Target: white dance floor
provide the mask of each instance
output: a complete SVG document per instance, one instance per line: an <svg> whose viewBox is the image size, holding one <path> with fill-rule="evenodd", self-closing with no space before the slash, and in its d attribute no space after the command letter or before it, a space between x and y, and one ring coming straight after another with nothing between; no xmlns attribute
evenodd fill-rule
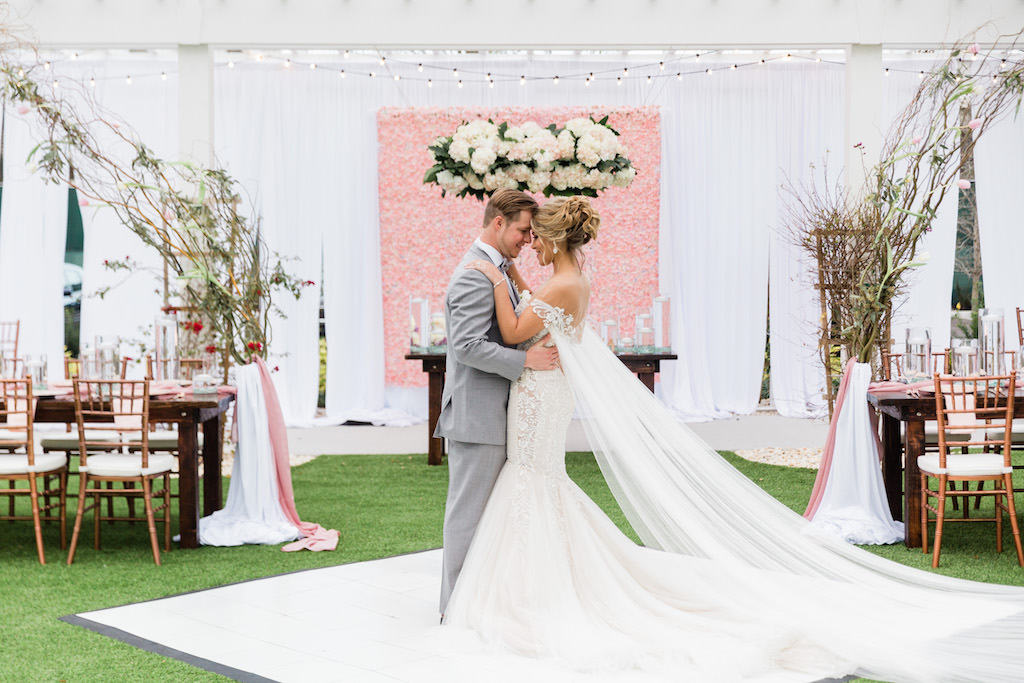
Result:
<svg viewBox="0 0 1024 683"><path fill-rule="evenodd" d="M634 670L601 680L592 675L556 669L535 660L507 655L498 657L480 652L442 653L431 643L439 631L437 608L441 558L440 549L390 558L293 573L129 605L73 615L63 619L139 647L242 681L381 683L450 683L490 681L554 682L603 680L616 683L638 683L664 680ZM772 682L802 680L789 677L775 677Z"/></svg>

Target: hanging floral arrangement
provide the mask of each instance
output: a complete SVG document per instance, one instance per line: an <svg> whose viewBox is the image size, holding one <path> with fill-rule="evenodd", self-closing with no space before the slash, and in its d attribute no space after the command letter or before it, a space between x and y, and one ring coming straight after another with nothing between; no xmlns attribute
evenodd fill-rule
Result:
<svg viewBox="0 0 1024 683"><path fill-rule="evenodd" d="M469 195L482 200L497 190L507 188L551 195L583 195L592 197L609 187L627 187L637 175L618 133L609 124L607 115L598 121L592 118L573 118L560 127L556 123L543 127L532 121L514 124L508 122L494 123L491 119L463 122L451 136L438 138L429 148L436 162L425 174L423 183L439 185L443 195L454 192L459 198Z"/></svg>

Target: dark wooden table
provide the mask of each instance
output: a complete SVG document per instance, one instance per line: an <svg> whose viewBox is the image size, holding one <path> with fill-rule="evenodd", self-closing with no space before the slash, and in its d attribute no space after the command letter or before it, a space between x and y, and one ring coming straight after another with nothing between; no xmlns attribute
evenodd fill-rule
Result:
<svg viewBox="0 0 1024 683"><path fill-rule="evenodd" d="M868 393L868 401L881 413L882 471L889 507L894 519L903 521L905 525L905 545L911 548L920 548L922 537L920 510L921 503L920 476L917 460L925 451L925 421L936 420L936 405L934 393L928 392L916 397L908 395L905 391L890 392ZM1015 394L1014 408L1015 414L1024 415L1024 394L1019 388Z"/></svg>
<svg viewBox="0 0 1024 683"><path fill-rule="evenodd" d="M446 364L446 355L442 353L411 352L404 357L408 360L418 360L422 362L422 368L428 375L428 465L442 465L445 441L441 438L434 438L433 434L440 414ZM654 389L654 375L660 371L660 362L666 360L676 360L678 356L672 353L652 353L650 354L617 354L618 359L631 371L635 373L643 384L653 393Z"/></svg>
<svg viewBox="0 0 1024 683"><path fill-rule="evenodd" d="M209 515L223 507L221 479L221 450L220 431L221 417L234 399L234 395L224 394L195 395L186 392L181 397L151 398L150 403L150 420L155 423L176 423L178 435L179 489L179 520L180 548L198 548L198 520L200 516L198 462L201 454L204 463L202 516ZM34 422L75 423L74 399L68 395L56 398L40 397L37 402ZM200 424L203 431L203 447L200 453L197 444Z"/></svg>

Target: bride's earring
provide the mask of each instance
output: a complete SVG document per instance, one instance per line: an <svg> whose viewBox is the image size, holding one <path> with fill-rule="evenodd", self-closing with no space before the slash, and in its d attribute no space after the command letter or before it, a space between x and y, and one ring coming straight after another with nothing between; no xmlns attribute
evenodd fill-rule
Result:
<svg viewBox="0 0 1024 683"><path fill-rule="evenodd" d="M559 251L557 247L558 246L553 246L552 254L557 254Z"/></svg>

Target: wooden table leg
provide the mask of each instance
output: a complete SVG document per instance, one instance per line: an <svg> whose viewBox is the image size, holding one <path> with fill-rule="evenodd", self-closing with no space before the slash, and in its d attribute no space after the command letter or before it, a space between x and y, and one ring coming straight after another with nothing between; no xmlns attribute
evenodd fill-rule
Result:
<svg viewBox="0 0 1024 683"><path fill-rule="evenodd" d="M920 514L921 499L920 482L920 472L917 461L918 457L923 454L925 442L924 425L924 420L908 420L906 424L904 477L904 507L905 545L910 548L921 548L922 532Z"/></svg>
<svg viewBox="0 0 1024 683"><path fill-rule="evenodd" d="M885 489L890 512L894 520L903 520L903 504L902 497L903 489L901 420L883 413L881 427L882 433L881 438L883 451L882 456L882 471Z"/></svg>
<svg viewBox="0 0 1024 683"><path fill-rule="evenodd" d="M221 438L221 419L219 413L216 417L203 422L203 443L202 456L204 465L203 484L203 515L207 517L223 507L223 501L221 479L222 449Z"/></svg>
<svg viewBox="0 0 1024 683"><path fill-rule="evenodd" d="M433 436L440 415L444 384L444 368L442 363L423 363L428 373L428 465L443 465L444 439Z"/></svg>
<svg viewBox="0 0 1024 683"><path fill-rule="evenodd" d="M637 378L644 384L651 393L654 393L655 375L655 371L637 370Z"/></svg>
<svg viewBox="0 0 1024 683"><path fill-rule="evenodd" d="M190 420L178 423L179 497L179 531L181 548L198 548L198 520L199 516L198 489L197 424Z"/></svg>

